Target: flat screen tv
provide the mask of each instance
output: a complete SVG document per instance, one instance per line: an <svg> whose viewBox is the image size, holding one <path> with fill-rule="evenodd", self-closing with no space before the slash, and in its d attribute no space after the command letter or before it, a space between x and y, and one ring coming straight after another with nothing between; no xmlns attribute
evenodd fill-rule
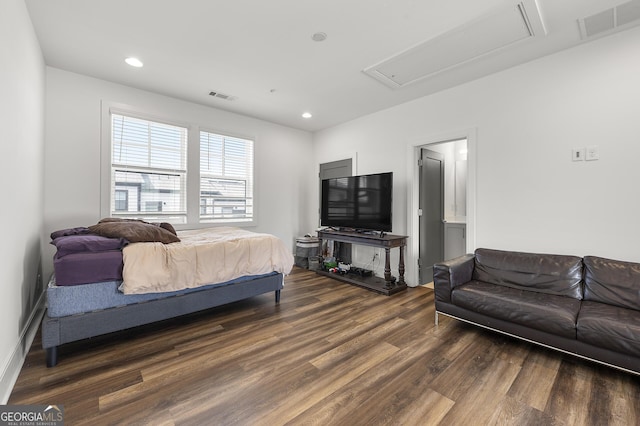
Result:
<svg viewBox="0 0 640 426"><path fill-rule="evenodd" d="M392 232L392 200L393 172L375 174L326 179L322 181L321 208L321 225L336 228L349 228L355 230Z"/></svg>

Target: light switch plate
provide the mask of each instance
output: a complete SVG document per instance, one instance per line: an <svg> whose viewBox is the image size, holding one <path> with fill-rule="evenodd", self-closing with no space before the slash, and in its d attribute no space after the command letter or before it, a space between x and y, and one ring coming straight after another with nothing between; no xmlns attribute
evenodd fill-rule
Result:
<svg viewBox="0 0 640 426"><path fill-rule="evenodd" d="M599 151L598 146L590 146L586 148L585 160L588 161L598 160L599 158Z"/></svg>
<svg viewBox="0 0 640 426"><path fill-rule="evenodd" d="M573 149L572 150L572 160L575 161L584 161L585 159L585 148L575 148Z"/></svg>

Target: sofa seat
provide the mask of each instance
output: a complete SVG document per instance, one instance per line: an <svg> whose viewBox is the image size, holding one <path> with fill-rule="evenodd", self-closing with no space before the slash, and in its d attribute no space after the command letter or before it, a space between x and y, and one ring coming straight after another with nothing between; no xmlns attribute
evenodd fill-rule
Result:
<svg viewBox="0 0 640 426"><path fill-rule="evenodd" d="M610 305L591 301L583 301L578 320L577 339L588 344L636 356L640 355L640 311Z"/></svg>
<svg viewBox="0 0 640 426"><path fill-rule="evenodd" d="M580 258L575 256L516 252L478 248L475 252L434 265L434 277L436 326L439 313L548 347L640 375L640 264L591 256Z"/></svg>
<svg viewBox="0 0 640 426"><path fill-rule="evenodd" d="M451 292L451 301L457 306L492 317L572 339L576 339L576 323L580 309L581 301L570 297L552 295L492 284L480 281L473 280L467 283L457 287Z"/></svg>

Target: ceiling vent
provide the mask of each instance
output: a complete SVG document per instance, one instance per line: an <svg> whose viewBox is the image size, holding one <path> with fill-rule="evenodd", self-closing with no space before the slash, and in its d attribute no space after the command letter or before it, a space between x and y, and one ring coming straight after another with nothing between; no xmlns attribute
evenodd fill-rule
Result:
<svg viewBox="0 0 640 426"><path fill-rule="evenodd" d="M233 101L237 99L237 97L229 95L214 91L212 91L208 94L211 96L220 99L224 100Z"/></svg>
<svg viewBox="0 0 640 426"><path fill-rule="evenodd" d="M631 1L618 6L578 20L582 40L591 37L605 35L625 29L640 23L640 1Z"/></svg>
<svg viewBox="0 0 640 426"><path fill-rule="evenodd" d="M470 22L424 42L368 68L364 72L379 81L392 88L397 89L450 69L467 63L518 42L547 34L540 15L536 0L525 0L520 3L499 9L493 13Z"/></svg>

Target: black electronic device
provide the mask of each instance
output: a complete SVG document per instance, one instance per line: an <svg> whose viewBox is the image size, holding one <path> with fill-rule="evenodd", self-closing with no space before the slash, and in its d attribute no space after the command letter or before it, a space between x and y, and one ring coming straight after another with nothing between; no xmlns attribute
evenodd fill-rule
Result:
<svg viewBox="0 0 640 426"><path fill-rule="evenodd" d="M354 267L352 267L348 272L348 273L361 276L362 277L369 277L373 275L373 271L362 268Z"/></svg>
<svg viewBox="0 0 640 426"><path fill-rule="evenodd" d="M326 179L322 181L321 214L321 225L338 228L350 228L355 230L392 232L392 204L393 172Z"/></svg>

